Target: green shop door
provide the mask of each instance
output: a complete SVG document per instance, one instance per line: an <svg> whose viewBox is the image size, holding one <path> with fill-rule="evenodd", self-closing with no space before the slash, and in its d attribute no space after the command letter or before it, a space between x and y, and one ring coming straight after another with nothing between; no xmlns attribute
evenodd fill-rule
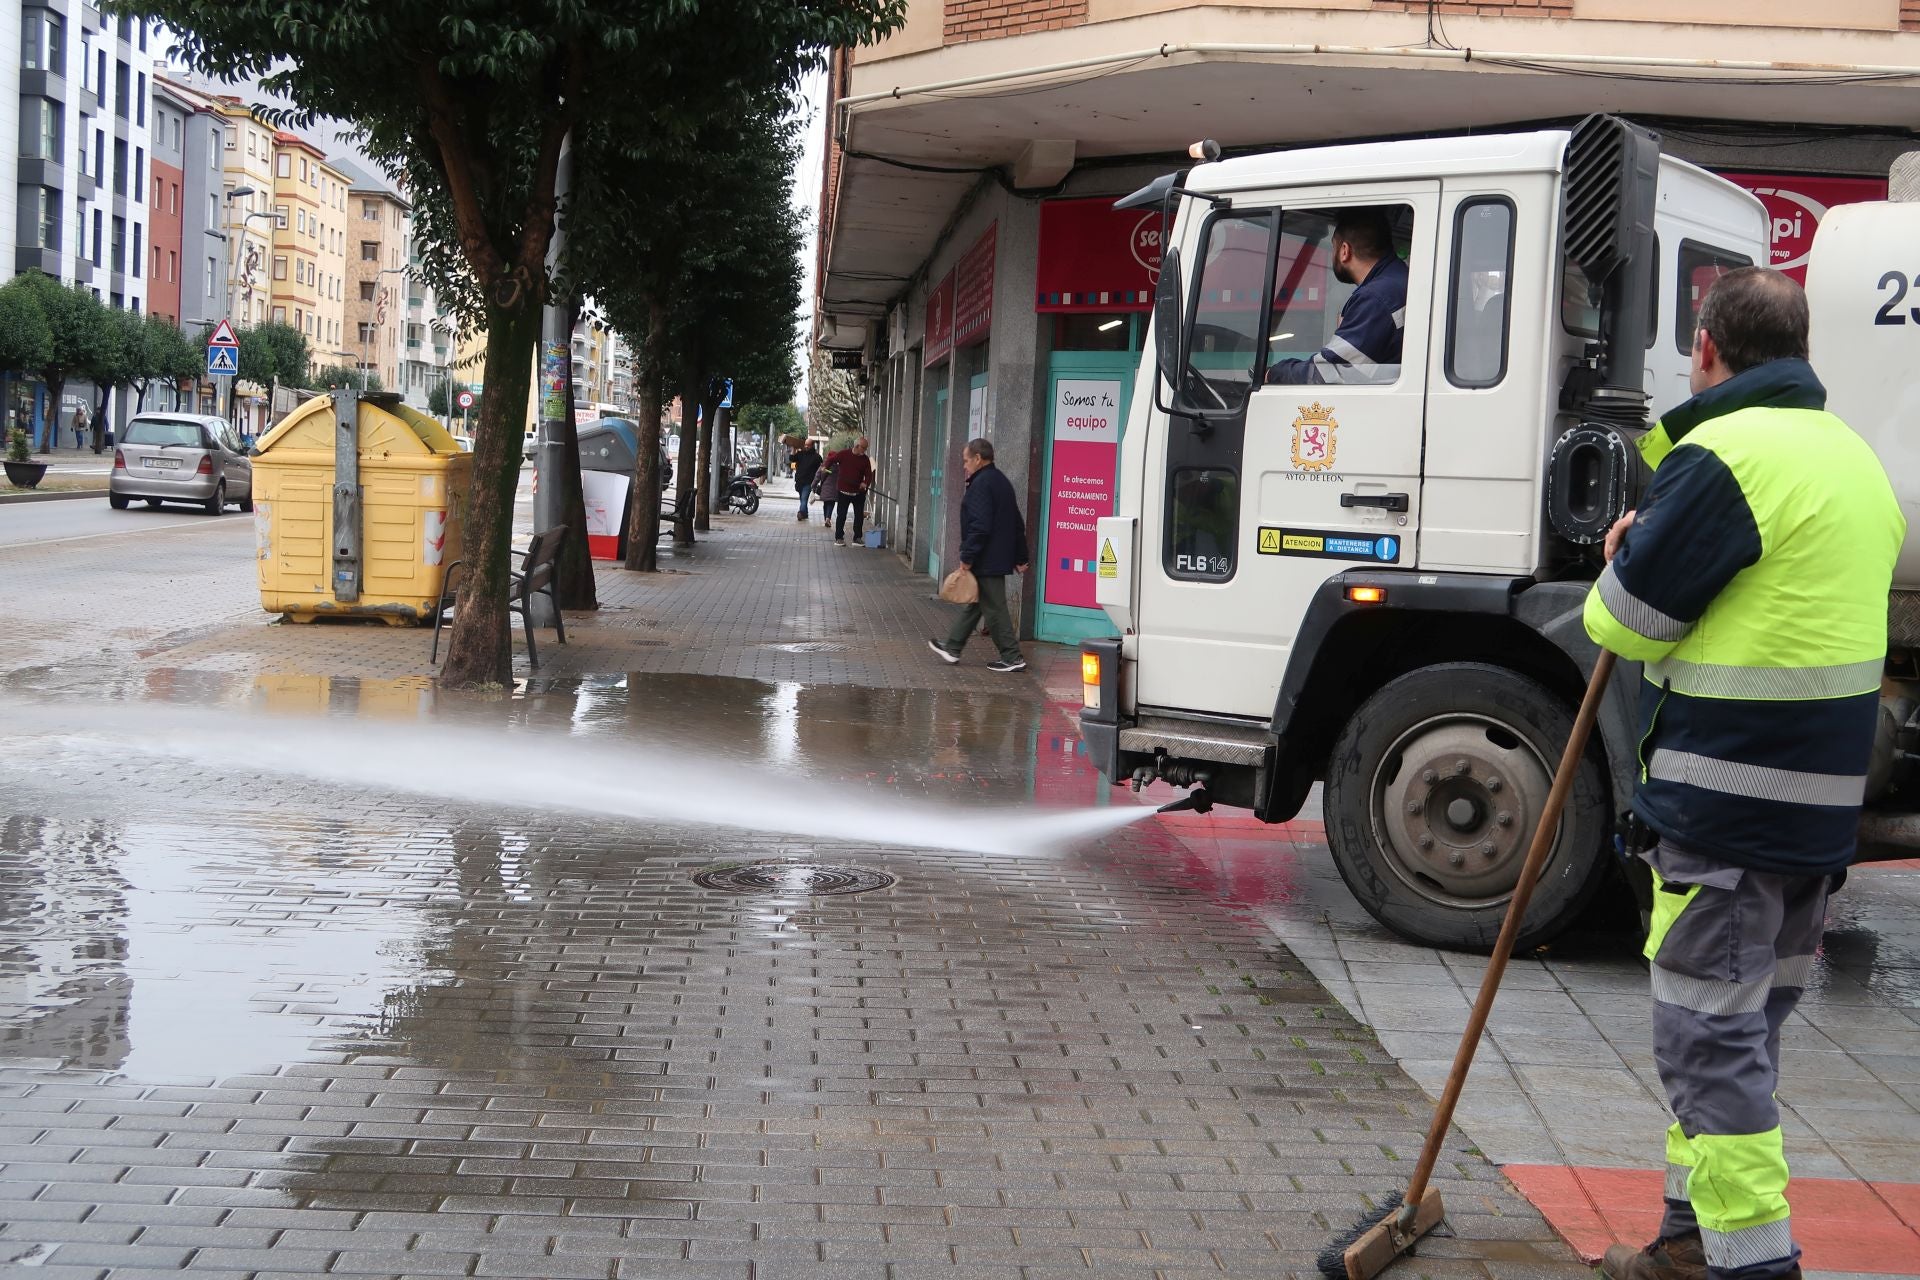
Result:
<svg viewBox="0 0 1920 1280"><path fill-rule="evenodd" d="M1097 567L1096 519L1113 514L1117 495L1120 438L1139 357L1131 351L1057 352L1050 357L1045 476L1038 532L1039 604L1034 627L1037 639L1062 643L1117 634L1104 613L1094 604Z"/></svg>
<svg viewBox="0 0 1920 1280"><path fill-rule="evenodd" d="M928 574L937 581L942 577L941 561L946 513L943 479L947 453L947 413L950 370L949 366L939 369L932 396L932 416L929 444L930 463L928 493Z"/></svg>

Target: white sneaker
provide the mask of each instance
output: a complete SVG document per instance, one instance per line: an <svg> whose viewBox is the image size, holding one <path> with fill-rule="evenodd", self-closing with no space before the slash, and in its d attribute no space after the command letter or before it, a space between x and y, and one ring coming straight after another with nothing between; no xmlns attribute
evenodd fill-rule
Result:
<svg viewBox="0 0 1920 1280"><path fill-rule="evenodd" d="M960 661L960 657L952 652L937 639L930 639L927 644L943 661L950 665L957 665Z"/></svg>

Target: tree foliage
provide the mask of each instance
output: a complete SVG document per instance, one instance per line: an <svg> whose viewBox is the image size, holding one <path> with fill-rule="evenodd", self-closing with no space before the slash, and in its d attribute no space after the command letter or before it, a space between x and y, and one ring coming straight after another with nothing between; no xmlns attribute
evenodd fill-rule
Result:
<svg viewBox="0 0 1920 1280"><path fill-rule="evenodd" d="M837 439L860 432L862 417L862 397L858 380L851 372L833 368L830 356L823 350L816 350L810 371L808 419L812 434Z"/></svg>
<svg viewBox="0 0 1920 1280"><path fill-rule="evenodd" d="M53 348L52 329L32 289L17 278L0 288L0 372L18 372L40 369L51 361Z"/></svg>
<svg viewBox="0 0 1920 1280"><path fill-rule="evenodd" d="M431 415L444 417L456 411L458 407L456 401L459 392L468 389L465 384L451 379L441 379L430 386L428 394L428 411Z"/></svg>
<svg viewBox="0 0 1920 1280"><path fill-rule="evenodd" d="M45 359L29 369L44 383L49 403L57 414L62 403L66 383L70 377L85 376L104 353L119 345L119 333L112 318L113 312L80 286L63 284L39 272L31 270L15 278L6 288L17 288L29 296L47 323L49 342L44 349Z"/></svg>
<svg viewBox="0 0 1920 1280"><path fill-rule="evenodd" d="M318 368L307 381L312 390L321 391L339 388L350 388L365 392L379 392L385 388L377 370L364 370L347 365L333 364Z"/></svg>

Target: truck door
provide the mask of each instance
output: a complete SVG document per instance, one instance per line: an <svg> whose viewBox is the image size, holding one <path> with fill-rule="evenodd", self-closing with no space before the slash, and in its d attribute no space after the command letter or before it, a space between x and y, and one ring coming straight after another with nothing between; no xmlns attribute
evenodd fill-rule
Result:
<svg viewBox="0 0 1920 1280"><path fill-rule="evenodd" d="M1149 489L1142 511L1136 702L1143 706L1261 718L1270 716L1300 618L1325 578L1356 566L1412 568L1417 558L1426 387L1439 182L1354 185L1277 193L1267 202L1243 196L1205 216L1182 250L1190 263L1187 393L1245 410L1205 422L1156 414L1148 456ZM1361 351L1336 331L1355 286L1335 270L1336 229L1355 222L1385 229L1408 272L1398 363L1380 349Z"/></svg>

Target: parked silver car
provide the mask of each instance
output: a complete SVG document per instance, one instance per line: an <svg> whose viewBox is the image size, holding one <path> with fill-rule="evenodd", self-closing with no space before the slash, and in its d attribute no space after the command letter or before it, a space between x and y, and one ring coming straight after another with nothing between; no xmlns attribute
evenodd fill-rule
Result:
<svg viewBox="0 0 1920 1280"><path fill-rule="evenodd" d="M115 509L125 509L133 498L142 498L153 508L164 502L192 503L217 516L231 502L247 513L253 510L252 467L244 449L227 421L213 416L179 413L141 413L130 420L118 439L109 486L109 504Z"/></svg>

